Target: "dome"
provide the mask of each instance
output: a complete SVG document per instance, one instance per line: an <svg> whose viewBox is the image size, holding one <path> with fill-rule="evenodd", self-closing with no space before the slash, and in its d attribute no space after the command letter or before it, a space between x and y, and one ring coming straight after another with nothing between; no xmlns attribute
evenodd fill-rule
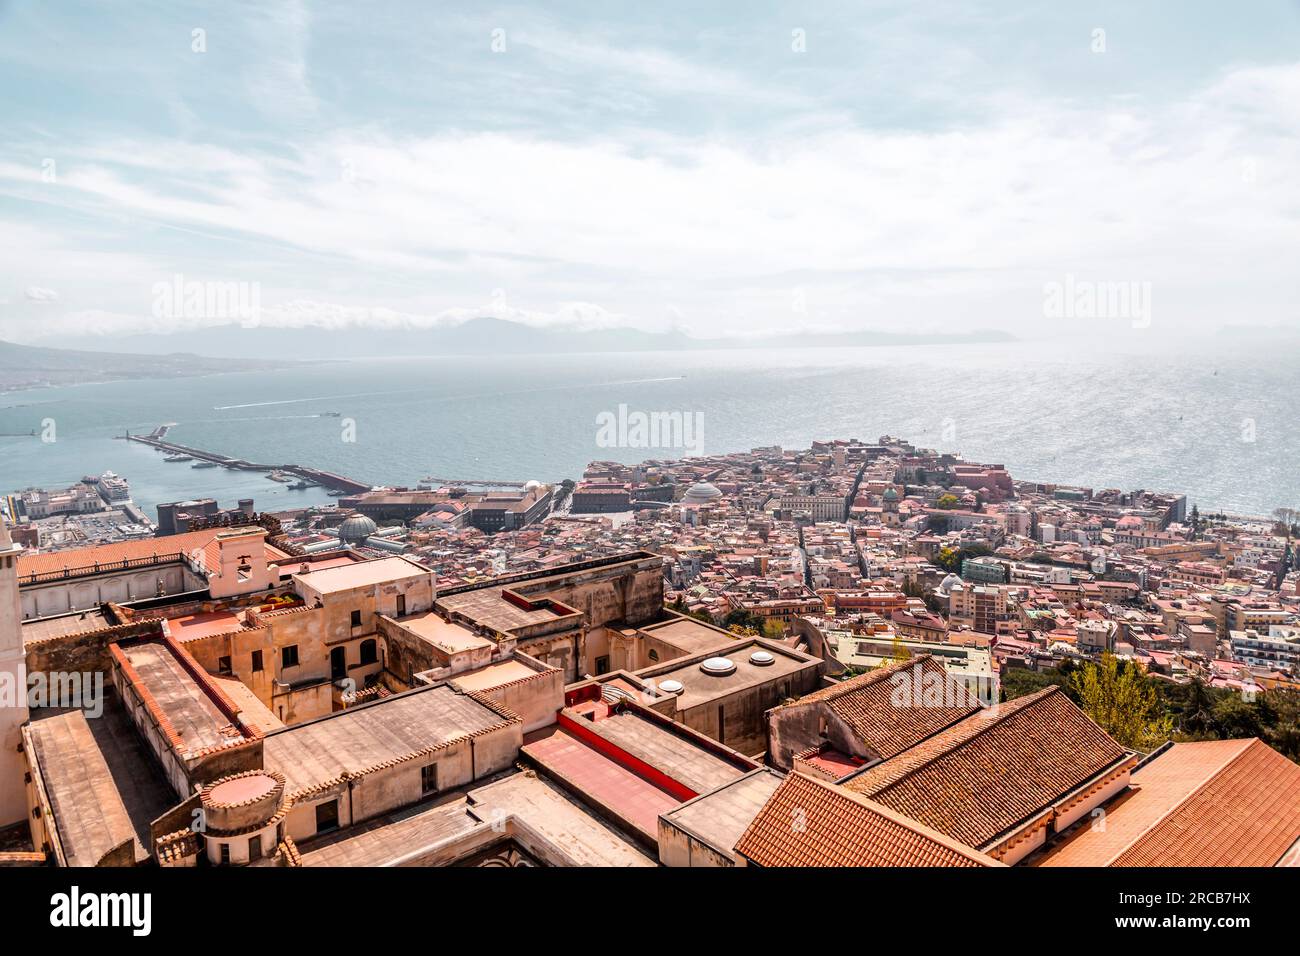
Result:
<svg viewBox="0 0 1300 956"><path fill-rule="evenodd" d="M964 581L957 575L950 572L943 580L938 590L939 594L947 595L954 586L962 585Z"/></svg>
<svg viewBox="0 0 1300 956"><path fill-rule="evenodd" d="M539 488L543 484L536 479L527 481L524 485L524 491L530 491Z"/></svg>
<svg viewBox="0 0 1300 956"><path fill-rule="evenodd" d="M889 487L885 491L883 495L884 500L890 501L894 501L898 499L898 494L893 487Z"/></svg>
<svg viewBox="0 0 1300 956"><path fill-rule="evenodd" d="M377 530L377 525L373 520L359 513L353 512L339 525L338 532L340 541L346 544L358 543L363 541Z"/></svg>
<svg viewBox="0 0 1300 956"><path fill-rule="evenodd" d="M708 482L700 482L693 485L688 489L683 497L682 502L686 504L702 504L711 502L721 497L722 493L716 486Z"/></svg>

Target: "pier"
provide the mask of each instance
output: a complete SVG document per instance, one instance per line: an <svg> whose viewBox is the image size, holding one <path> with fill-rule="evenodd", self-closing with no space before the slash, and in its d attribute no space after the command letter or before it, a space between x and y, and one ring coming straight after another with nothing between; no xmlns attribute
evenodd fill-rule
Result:
<svg viewBox="0 0 1300 956"><path fill-rule="evenodd" d="M148 435L132 435L128 433L123 436L126 440L138 442L171 454L183 454L196 460L210 462L235 470L267 472L278 471L289 473L316 484L354 494L370 491L374 486L366 482L303 465L293 464L270 465L231 457L165 440L160 435L165 435L169 426L161 426Z"/></svg>

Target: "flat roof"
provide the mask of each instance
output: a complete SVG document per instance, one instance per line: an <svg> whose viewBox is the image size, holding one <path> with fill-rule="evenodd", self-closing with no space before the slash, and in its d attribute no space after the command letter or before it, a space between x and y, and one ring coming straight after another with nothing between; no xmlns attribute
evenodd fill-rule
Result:
<svg viewBox="0 0 1300 956"><path fill-rule="evenodd" d="M393 619L398 626L420 639L447 653L456 653L481 647L496 646L494 642L457 623L447 621L434 611L430 611Z"/></svg>
<svg viewBox="0 0 1300 956"><path fill-rule="evenodd" d="M466 691L481 691L491 689L521 679L533 677L543 672L530 667L519 661L513 659L490 664L476 670L452 676L449 680Z"/></svg>
<svg viewBox="0 0 1300 956"><path fill-rule="evenodd" d="M691 618L682 618L677 620L642 626L639 630L669 643L683 650L686 654L691 655L725 646L735 645L741 640L729 632L710 626Z"/></svg>
<svg viewBox="0 0 1300 956"><path fill-rule="evenodd" d="M72 613L42 619L26 620L21 623L21 634L25 644L50 638L97 630L111 626L100 607Z"/></svg>
<svg viewBox="0 0 1300 956"><path fill-rule="evenodd" d="M474 621L504 632L556 619L565 616L547 606L540 606L534 609L526 609L506 599L502 594L502 588L490 585L479 589L457 593L438 598L436 603L449 611L461 614Z"/></svg>
<svg viewBox="0 0 1300 956"><path fill-rule="evenodd" d="M293 579L301 581L308 587L320 593L333 593L421 576L432 576L430 570L402 556L393 556L294 574Z"/></svg>
<svg viewBox="0 0 1300 956"><path fill-rule="evenodd" d="M242 613L228 610L221 610L167 619L167 628L170 635L181 641L186 641L209 636L233 632L242 629L244 619Z"/></svg>
<svg viewBox="0 0 1300 956"><path fill-rule="evenodd" d="M104 682L103 712L98 719L88 720L82 710L33 710L28 728L35 752L34 761L44 782L54 816L53 823L69 866L95 866L103 855L132 836L136 840L136 862L147 860L150 854L150 823L178 801L174 793L156 769L112 684Z"/></svg>
<svg viewBox="0 0 1300 956"><path fill-rule="evenodd" d="M666 820L734 860L735 845L781 783L782 777L768 768L761 768L733 780L664 814Z"/></svg>
<svg viewBox="0 0 1300 956"><path fill-rule="evenodd" d="M469 795L470 812L480 820L491 821L512 814L563 850L569 858L584 866L627 867L657 866L656 861L625 837L603 822L545 778L530 774L516 773L472 791Z"/></svg>
<svg viewBox="0 0 1300 956"><path fill-rule="evenodd" d="M676 733L631 710L624 711L590 722L590 727L596 734L698 794L710 791L741 776L746 771L683 735Z"/></svg>
<svg viewBox="0 0 1300 956"><path fill-rule="evenodd" d="M680 682L684 688L678 696L678 710L688 710L700 705L795 673L805 668L817 666L818 661L777 645L764 644L752 640L738 642L723 655L737 666L732 673L720 676L705 673L700 666L704 658L697 656L688 660L671 662L636 672L639 677L652 678L659 685L670 679ZM761 666L750 663L750 655L759 650L770 652L774 659L772 664Z"/></svg>
<svg viewBox="0 0 1300 956"><path fill-rule="evenodd" d="M557 731L526 744L521 751L552 773L557 775L599 804L607 807L650 840L657 840L659 814L679 805L681 801L621 764L591 748L583 741L562 730Z"/></svg>
<svg viewBox="0 0 1300 956"><path fill-rule="evenodd" d="M346 866L360 867L382 866L417 849L472 829L476 821L469 815L465 794L457 792L449 797L415 805L368 820L361 824L313 841L301 854L302 865L331 867Z"/></svg>
<svg viewBox="0 0 1300 956"><path fill-rule="evenodd" d="M264 767L284 773L291 794L336 781L345 771L358 776L384 762L408 756L513 722L485 705L447 685L439 684L386 698L268 734L264 742Z"/></svg>
<svg viewBox="0 0 1300 956"><path fill-rule="evenodd" d="M167 644L159 640L147 640L118 646L180 738L182 752L191 754L204 749L223 746L243 736L242 732L219 706L207 689L198 683Z"/></svg>

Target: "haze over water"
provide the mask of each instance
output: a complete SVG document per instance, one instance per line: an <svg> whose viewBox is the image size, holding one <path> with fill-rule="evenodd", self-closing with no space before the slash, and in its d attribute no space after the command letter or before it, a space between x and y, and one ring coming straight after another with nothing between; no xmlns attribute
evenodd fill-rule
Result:
<svg viewBox="0 0 1300 956"><path fill-rule="evenodd" d="M1292 350L1223 338L1176 350L1150 334L1125 338L1123 349L1055 342L919 347L388 359L310 365L290 370L33 390L0 396L0 433L40 430L43 418L54 419L58 440L0 437L0 491L71 484L85 474L111 469L129 479L135 501L151 515L157 502L213 495L225 506L250 495L266 511L330 501L321 489L293 491L260 475L166 463L153 449L112 437L175 421L171 441L269 464L304 463L377 484L414 484L426 476L515 480L578 478L589 461L682 457L687 449L607 448L597 445L597 415L618 410L702 413L704 453L736 452L764 444L800 449L816 439L896 436L980 461L1004 463L1018 479L1183 492L1203 510L1266 514L1280 505L1300 506L1300 412ZM355 420L356 442L343 441L344 419Z"/></svg>

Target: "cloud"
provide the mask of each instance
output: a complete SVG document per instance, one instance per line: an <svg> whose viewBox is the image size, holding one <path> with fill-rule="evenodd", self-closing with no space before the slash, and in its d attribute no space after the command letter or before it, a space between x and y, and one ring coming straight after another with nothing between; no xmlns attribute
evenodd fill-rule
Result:
<svg viewBox="0 0 1300 956"><path fill-rule="evenodd" d="M58 186L41 183L28 166L0 165L0 197L54 204L97 223L129 216L153 237L185 236L184 253L164 243L147 246L149 267L81 277L121 287L103 309L119 316L145 313L139 290L174 273L261 283L264 311L275 321L323 328L452 322L487 313L535 324L664 326L688 315L697 333L806 327L1041 321L1042 282L1069 274L1097 280L1151 280L1158 300L1189 323L1222 321L1224 296L1260 321L1281 321L1295 290L1291 257L1300 206L1300 136L1295 114L1300 64L1231 71L1172 103L1109 100L1091 104L1000 97L996 113L961 126L928 130L844 126L799 136L713 137L665 133L633 140L600 136L560 139L535 133L443 131L402 135L355 127L305 133L277 150L185 144L165 138L97 139L66 147ZM663 85L688 88L697 68L679 57L601 52L597 43L540 36L536 44L605 69L615 65ZM106 225L96 247L105 254L120 244ZM347 296L330 296L335 283L347 284Z"/></svg>
<svg viewBox="0 0 1300 956"><path fill-rule="evenodd" d="M31 301L44 303L57 301L59 297L57 292L51 289L38 286L29 286L26 290L25 294L27 299Z"/></svg>

